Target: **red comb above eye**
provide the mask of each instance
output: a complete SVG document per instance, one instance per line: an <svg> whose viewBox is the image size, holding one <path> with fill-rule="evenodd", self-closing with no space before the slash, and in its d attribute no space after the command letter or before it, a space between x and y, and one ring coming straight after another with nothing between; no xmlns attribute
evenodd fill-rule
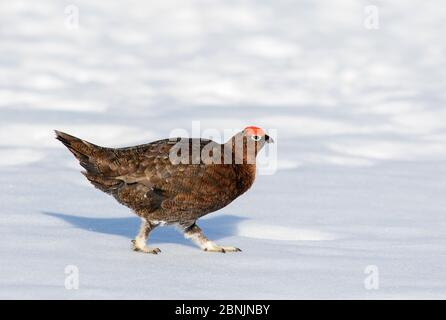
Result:
<svg viewBox="0 0 446 320"><path fill-rule="evenodd" d="M244 130L247 134L252 135L263 136L264 134L264 130L258 127L252 126L248 126L250 127L245 128L245 130Z"/></svg>

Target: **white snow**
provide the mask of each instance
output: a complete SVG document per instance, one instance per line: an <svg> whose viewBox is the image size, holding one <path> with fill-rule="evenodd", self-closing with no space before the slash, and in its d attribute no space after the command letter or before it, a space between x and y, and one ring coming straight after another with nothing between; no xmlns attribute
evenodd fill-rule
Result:
<svg viewBox="0 0 446 320"><path fill-rule="evenodd" d="M0 149L0 166L18 166L32 163L44 159L44 153L28 149Z"/></svg>
<svg viewBox="0 0 446 320"><path fill-rule="evenodd" d="M446 93L446 44L443 31L446 8L440 0L422 2L413 0L375 1L324 0L236 1L95 1L77 0L74 5L79 9L79 27L71 29L65 8L68 4L60 1L19 1L0 2L0 298L115 299L119 298L156 299L353 298L357 299L446 298ZM71 154L54 138L53 129L65 131L104 146L128 146L168 137L173 129L190 129L192 121L200 121L202 129L237 129L250 124L277 130L278 170L274 175L259 175L253 189L231 205L200 220L199 224L215 242L240 247L244 252L224 255L201 252L171 227L157 228L148 243L163 250L158 256L133 253L129 245L139 226L139 218L88 184ZM365 6L376 5L379 10L379 30L364 28ZM64 269L71 264L79 269L79 290L66 290ZM379 269L379 289L371 290L365 287L368 265Z"/></svg>
<svg viewBox="0 0 446 320"><path fill-rule="evenodd" d="M338 238L335 234L324 233L317 230L310 230L306 229L292 228L281 226L277 226L269 224L259 225L261 224L254 223L247 225L242 223L237 226L237 235L247 237L266 240L280 240L299 241L303 241L308 240L308 241L331 240Z"/></svg>

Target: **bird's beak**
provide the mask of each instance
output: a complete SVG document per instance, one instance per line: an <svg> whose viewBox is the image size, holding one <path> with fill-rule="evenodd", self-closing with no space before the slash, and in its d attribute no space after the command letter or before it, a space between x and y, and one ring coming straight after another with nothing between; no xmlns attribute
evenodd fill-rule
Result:
<svg viewBox="0 0 446 320"><path fill-rule="evenodd" d="M266 135L265 136L265 141L268 143L274 143L275 142L270 136Z"/></svg>

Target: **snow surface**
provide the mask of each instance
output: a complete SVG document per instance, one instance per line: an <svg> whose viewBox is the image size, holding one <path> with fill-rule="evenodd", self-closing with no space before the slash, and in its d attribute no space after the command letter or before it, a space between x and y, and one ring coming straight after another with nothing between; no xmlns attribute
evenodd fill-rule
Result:
<svg viewBox="0 0 446 320"><path fill-rule="evenodd" d="M349 1L345 0L261 1L74 1L79 11L79 29L66 28L66 1L0 1L0 298L64 298L208 299L385 298L446 298L446 95L444 23L446 8L441 1ZM172 228L157 228L150 241L164 252L156 256L133 253L129 245L140 223L135 215L86 183L74 158L53 137L52 129L60 129L105 146L132 145L166 137L176 128L190 129L192 121L201 121L202 128L231 129L253 124L278 130L278 171L273 175L260 175L251 191L227 207L202 219L200 224L210 238L222 244L239 246L244 252L235 254L202 253ZM381 17L378 31L364 28L366 5L377 5ZM80 274L79 290L65 289L66 265L78 266ZM379 290L367 290L364 283L368 265L379 269Z"/></svg>

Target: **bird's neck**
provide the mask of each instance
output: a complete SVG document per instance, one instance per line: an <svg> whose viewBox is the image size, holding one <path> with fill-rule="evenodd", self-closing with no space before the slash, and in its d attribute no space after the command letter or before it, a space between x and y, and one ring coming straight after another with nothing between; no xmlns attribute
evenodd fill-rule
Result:
<svg viewBox="0 0 446 320"><path fill-rule="evenodd" d="M246 143L246 139L235 139L238 137L234 137L228 141L223 145L224 147L225 153L228 153L227 156L232 158L232 164L240 164L253 165L255 170L256 158L259 151L255 145L250 146Z"/></svg>

